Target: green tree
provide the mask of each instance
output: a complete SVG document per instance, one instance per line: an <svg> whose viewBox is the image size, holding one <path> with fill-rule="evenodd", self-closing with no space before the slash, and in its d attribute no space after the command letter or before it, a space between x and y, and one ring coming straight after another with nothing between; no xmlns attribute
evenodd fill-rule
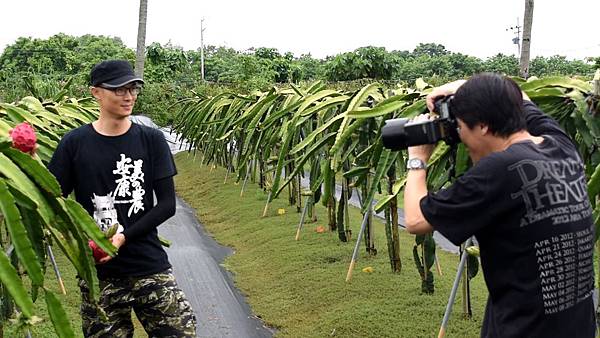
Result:
<svg viewBox="0 0 600 338"><path fill-rule="evenodd" d="M386 51L384 47L377 47L369 46L359 48L354 51L337 55L327 62L325 66L325 75L328 80L333 81L342 81L355 80L365 78L389 80L393 76L396 64L394 62L394 58Z"/></svg>
<svg viewBox="0 0 600 338"><path fill-rule="evenodd" d="M483 67L485 71L496 72L507 75L516 76L519 74L519 63L518 59L514 56L510 56L500 53L496 55L487 59L484 63Z"/></svg>
<svg viewBox="0 0 600 338"><path fill-rule="evenodd" d="M315 80L324 78L324 62L325 61L313 58L310 53L308 54L303 54L298 58L295 59L293 63L294 68L292 77L294 82Z"/></svg>
<svg viewBox="0 0 600 338"><path fill-rule="evenodd" d="M186 54L181 47L177 47L173 46L169 43L163 46L155 42L147 47L145 71L145 79L153 83L173 81L175 79L189 76L194 73L192 71L192 66L188 59Z"/></svg>
<svg viewBox="0 0 600 338"><path fill-rule="evenodd" d="M413 54L417 56L422 55L427 55L431 57L436 57L445 55L449 53L443 45L435 43L421 43L413 50Z"/></svg>

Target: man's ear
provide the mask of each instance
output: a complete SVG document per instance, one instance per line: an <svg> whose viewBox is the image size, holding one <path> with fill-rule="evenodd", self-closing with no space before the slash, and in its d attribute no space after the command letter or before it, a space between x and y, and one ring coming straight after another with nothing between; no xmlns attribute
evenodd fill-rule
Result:
<svg viewBox="0 0 600 338"><path fill-rule="evenodd" d="M90 89L90 91L93 97L97 100L101 99L100 98L100 89L96 87L91 86Z"/></svg>
<svg viewBox="0 0 600 338"><path fill-rule="evenodd" d="M480 124L481 136L482 134L482 136L487 134L489 130L489 129L488 125L484 124Z"/></svg>

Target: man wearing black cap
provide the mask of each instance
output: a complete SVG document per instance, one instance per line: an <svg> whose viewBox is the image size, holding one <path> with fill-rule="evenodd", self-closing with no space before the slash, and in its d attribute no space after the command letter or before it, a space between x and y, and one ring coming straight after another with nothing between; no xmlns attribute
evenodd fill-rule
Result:
<svg viewBox="0 0 600 338"><path fill-rule="evenodd" d="M150 337L195 337L196 318L189 303L175 281L167 255L159 242L157 226L175 214L175 197L173 177L177 172L170 150L161 131L132 123L129 118L144 81L134 73L128 60L108 60L98 64L91 70L91 93L99 103L100 113L98 120L71 131L62 138L49 165L50 170L58 180L65 196L74 191L76 199L93 217L103 231L115 224L119 224L117 233L111 237L112 244L119 249L115 257L106 256L98 260L96 265L101 291L99 304L102 311L90 300L88 287L81 281L82 304L81 309L83 333L87 337L131 337L133 333L131 318L132 307ZM105 312L109 320L104 322L101 312ZM153 191L156 196L156 205L153 199Z"/></svg>

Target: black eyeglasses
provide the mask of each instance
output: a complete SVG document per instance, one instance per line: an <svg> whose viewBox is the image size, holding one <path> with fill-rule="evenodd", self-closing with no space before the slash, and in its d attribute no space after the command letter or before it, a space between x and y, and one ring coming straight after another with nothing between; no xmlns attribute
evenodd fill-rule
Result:
<svg viewBox="0 0 600 338"><path fill-rule="evenodd" d="M132 96L136 96L141 93L142 88L141 86L125 87L112 88L108 88L103 86L98 86L101 88L114 92L116 96L124 96L129 92Z"/></svg>

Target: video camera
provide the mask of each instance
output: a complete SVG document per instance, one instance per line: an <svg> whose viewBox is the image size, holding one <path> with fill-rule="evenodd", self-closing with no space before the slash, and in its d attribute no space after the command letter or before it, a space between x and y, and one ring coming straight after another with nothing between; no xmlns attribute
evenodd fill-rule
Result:
<svg viewBox="0 0 600 338"><path fill-rule="evenodd" d="M434 103L434 111L440 116L432 120L413 122L406 118L402 118L386 120L382 132L383 146L391 150L401 150L413 146L425 144L434 144L441 140L445 142L449 145L459 144L460 140L457 130L458 125L451 109L452 95L438 98Z"/></svg>

